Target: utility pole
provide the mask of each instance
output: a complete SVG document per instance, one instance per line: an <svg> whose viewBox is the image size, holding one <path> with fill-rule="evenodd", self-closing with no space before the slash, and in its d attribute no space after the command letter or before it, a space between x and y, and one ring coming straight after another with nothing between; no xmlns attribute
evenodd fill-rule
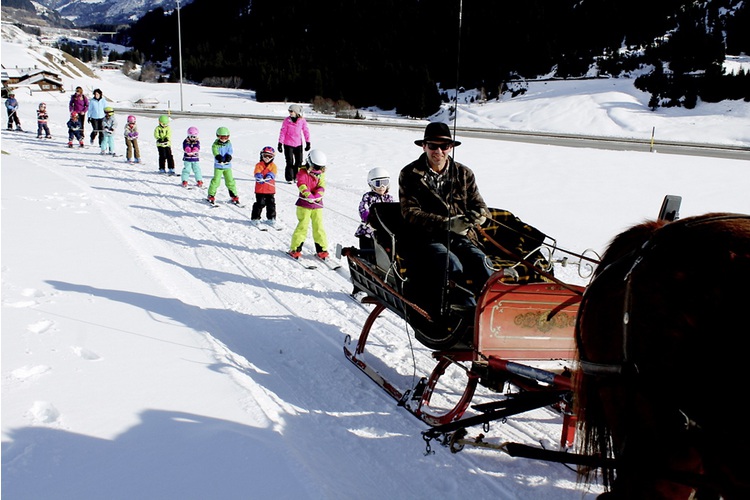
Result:
<svg viewBox="0 0 750 500"><path fill-rule="evenodd" d="M180 0L176 0L177 8L178 30L178 40L179 62L180 91L180 111L184 111L183 100L183 77L182 54L181 29L180 8Z"/></svg>

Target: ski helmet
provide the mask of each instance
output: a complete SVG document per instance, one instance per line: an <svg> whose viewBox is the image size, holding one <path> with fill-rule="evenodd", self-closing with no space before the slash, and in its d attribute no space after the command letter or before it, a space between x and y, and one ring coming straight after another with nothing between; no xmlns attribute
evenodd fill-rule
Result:
<svg viewBox="0 0 750 500"><path fill-rule="evenodd" d="M78 117L78 112L74 111L72 111L70 117L71 115L71 119L77 119Z"/></svg>
<svg viewBox="0 0 750 500"><path fill-rule="evenodd" d="M39 104L39 109L46 108L46 103L43 102Z"/></svg>
<svg viewBox="0 0 750 500"><path fill-rule="evenodd" d="M297 104L293 104L291 105L290 105L288 110L289 112L293 112L300 116L302 115L302 107Z"/></svg>
<svg viewBox="0 0 750 500"><path fill-rule="evenodd" d="M169 116L167 115L161 115L160 117L159 115L158 121L160 125L168 125L169 121Z"/></svg>
<svg viewBox="0 0 750 500"><path fill-rule="evenodd" d="M192 136L197 137L199 134L199 130L195 127L189 127L187 130L187 132L188 136Z"/></svg>
<svg viewBox="0 0 750 500"><path fill-rule="evenodd" d="M127 118L127 123L134 123L136 122L136 118L132 115L129 115Z"/></svg>
<svg viewBox="0 0 750 500"><path fill-rule="evenodd" d="M105 114L114 114L114 109L111 107L105 107L104 110Z"/></svg>
<svg viewBox="0 0 750 500"><path fill-rule="evenodd" d="M226 127L219 127L216 132L216 136L218 137L223 136L228 137L230 136L230 132L228 128Z"/></svg>
<svg viewBox="0 0 750 500"><path fill-rule="evenodd" d="M372 189L383 187L388 187L390 179L390 175L387 170L381 167L377 167L372 169L368 173L367 178L368 184Z"/></svg>
<svg viewBox="0 0 750 500"><path fill-rule="evenodd" d="M327 158L325 154L320 150L314 149L309 154L306 160L306 163L309 168L314 171L322 171L325 169L327 162Z"/></svg>
<svg viewBox="0 0 750 500"><path fill-rule="evenodd" d="M262 161L264 157L268 158L272 161L275 157L276 152L274 148L270 146L263 147L260 153L260 158Z"/></svg>

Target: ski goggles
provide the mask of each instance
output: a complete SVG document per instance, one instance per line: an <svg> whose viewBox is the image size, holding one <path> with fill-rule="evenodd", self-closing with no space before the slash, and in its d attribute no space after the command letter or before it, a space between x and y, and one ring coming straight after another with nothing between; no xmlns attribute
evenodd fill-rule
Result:
<svg viewBox="0 0 750 500"><path fill-rule="evenodd" d="M388 187L389 185L389 179L387 178L383 178L381 179L374 179L370 181L371 188L372 187L377 188L384 187Z"/></svg>
<svg viewBox="0 0 750 500"><path fill-rule="evenodd" d="M261 156L262 158L267 159L273 159L275 155L274 155L270 153L263 153Z"/></svg>
<svg viewBox="0 0 750 500"><path fill-rule="evenodd" d="M438 143L426 142L425 145L427 146L429 150L434 151L438 149L445 151L453 147L453 143Z"/></svg>
<svg viewBox="0 0 750 500"><path fill-rule="evenodd" d="M187 139L191 141L195 141L198 140L198 136L193 135L189 135L188 134Z"/></svg>

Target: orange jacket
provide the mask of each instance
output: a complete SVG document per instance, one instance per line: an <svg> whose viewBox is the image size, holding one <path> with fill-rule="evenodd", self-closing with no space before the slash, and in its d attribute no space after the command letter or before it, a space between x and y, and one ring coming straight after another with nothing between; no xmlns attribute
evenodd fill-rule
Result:
<svg viewBox="0 0 750 500"><path fill-rule="evenodd" d="M256 165L254 170L255 184L255 193L264 194L275 194L275 180L277 173L277 166L272 162L267 164L260 160Z"/></svg>

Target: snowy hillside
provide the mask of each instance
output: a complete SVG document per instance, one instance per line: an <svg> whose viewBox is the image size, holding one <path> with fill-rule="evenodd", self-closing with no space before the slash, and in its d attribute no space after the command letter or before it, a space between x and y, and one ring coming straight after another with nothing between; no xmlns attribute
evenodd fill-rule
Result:
<svg viewBox="0 0 750 500"><path fill-rule="evenodd" d="M253 193L252 168L263 145L275 146L287 103L256 103L251 92L184 85L185 109L235 114L226 118L176 118L170 123L177 144L191 125L201 129L203 175L212 174L209 150L217 126L228 126L235 149L234 172L245 209L228 205L225 187L218 189L219 209L204 203L205 190L181 188L179 179L157 174L157 155L152 133L157 119L137 112L143 165L130 166L120 157L101 156L97 147L66 148L69 94L17 93L24 129L35 132L34 110L42 99L48 104L53 140L38 140L35 133L2 132L0 181L2 240L2 492L6 498L145 499L249 498L419 498L582 499L597 495L577 488L575 473L562 465L512 458L499 452L473 449L456 454L433 444L434 454L425 456L424 425L403 410L344 358L341 347L347 334L356 339L370 309L352 300L347 270L305 269L284 256L294 227L295 186L280 183L276 197L282 231L261 232L248 225ZM682 217L710 211L750 212L748 162L640 152L610 152L463 138L455 158L474 169L482 195L491 206L506 208L574 251L602 250L610 238L629 225L654 217L665 194L683 195ZM591 82L607 88L562 83L540 86L518 101L466 106L459 113L459 124L616 135L650 134L651 127L678 139L750 145L749 103L732 103L652 113L645 108L644 97L617 82ZM400 168L418 156L421 132L377 126L380 114L369 128L311 122L312 145L329 156L325 219L330 244L352 245L367 172L378 165L389 170L394 181ZM404 388L433 368L430 355L400 318L387 316L372 333L372 363ZM66 87L101 88L115 108L120 131L126 118L118 109L146 97L175 109L180 101L179 84L139 84L118 73L99 72L97 78L65 76ZM493 425L486 437L557 449L562 417L544 408ZM2 59L32 57L27 44L2 41ZM242 112L278 115L278 121L242 119ZM558 277L580 283L573 268L557 268ZM461 380L447 380L449 392L462 390ZM115 151L125 152L118 132ZM481 390L479 401L493 396Z"/></svg>
<svg viewBox="0 0 750 500"><path fill-rule="evenodd" d="M161 7L166 11L170 11L176 7L176 2L172 0L93 0L81 1L59 0L39 0L38 3L48 8L54 9L63 17L70 20L78 27L87 26L94 24L113 24L134 22L153 9ZM193 0L181 0L182 8Z"/></svg>

